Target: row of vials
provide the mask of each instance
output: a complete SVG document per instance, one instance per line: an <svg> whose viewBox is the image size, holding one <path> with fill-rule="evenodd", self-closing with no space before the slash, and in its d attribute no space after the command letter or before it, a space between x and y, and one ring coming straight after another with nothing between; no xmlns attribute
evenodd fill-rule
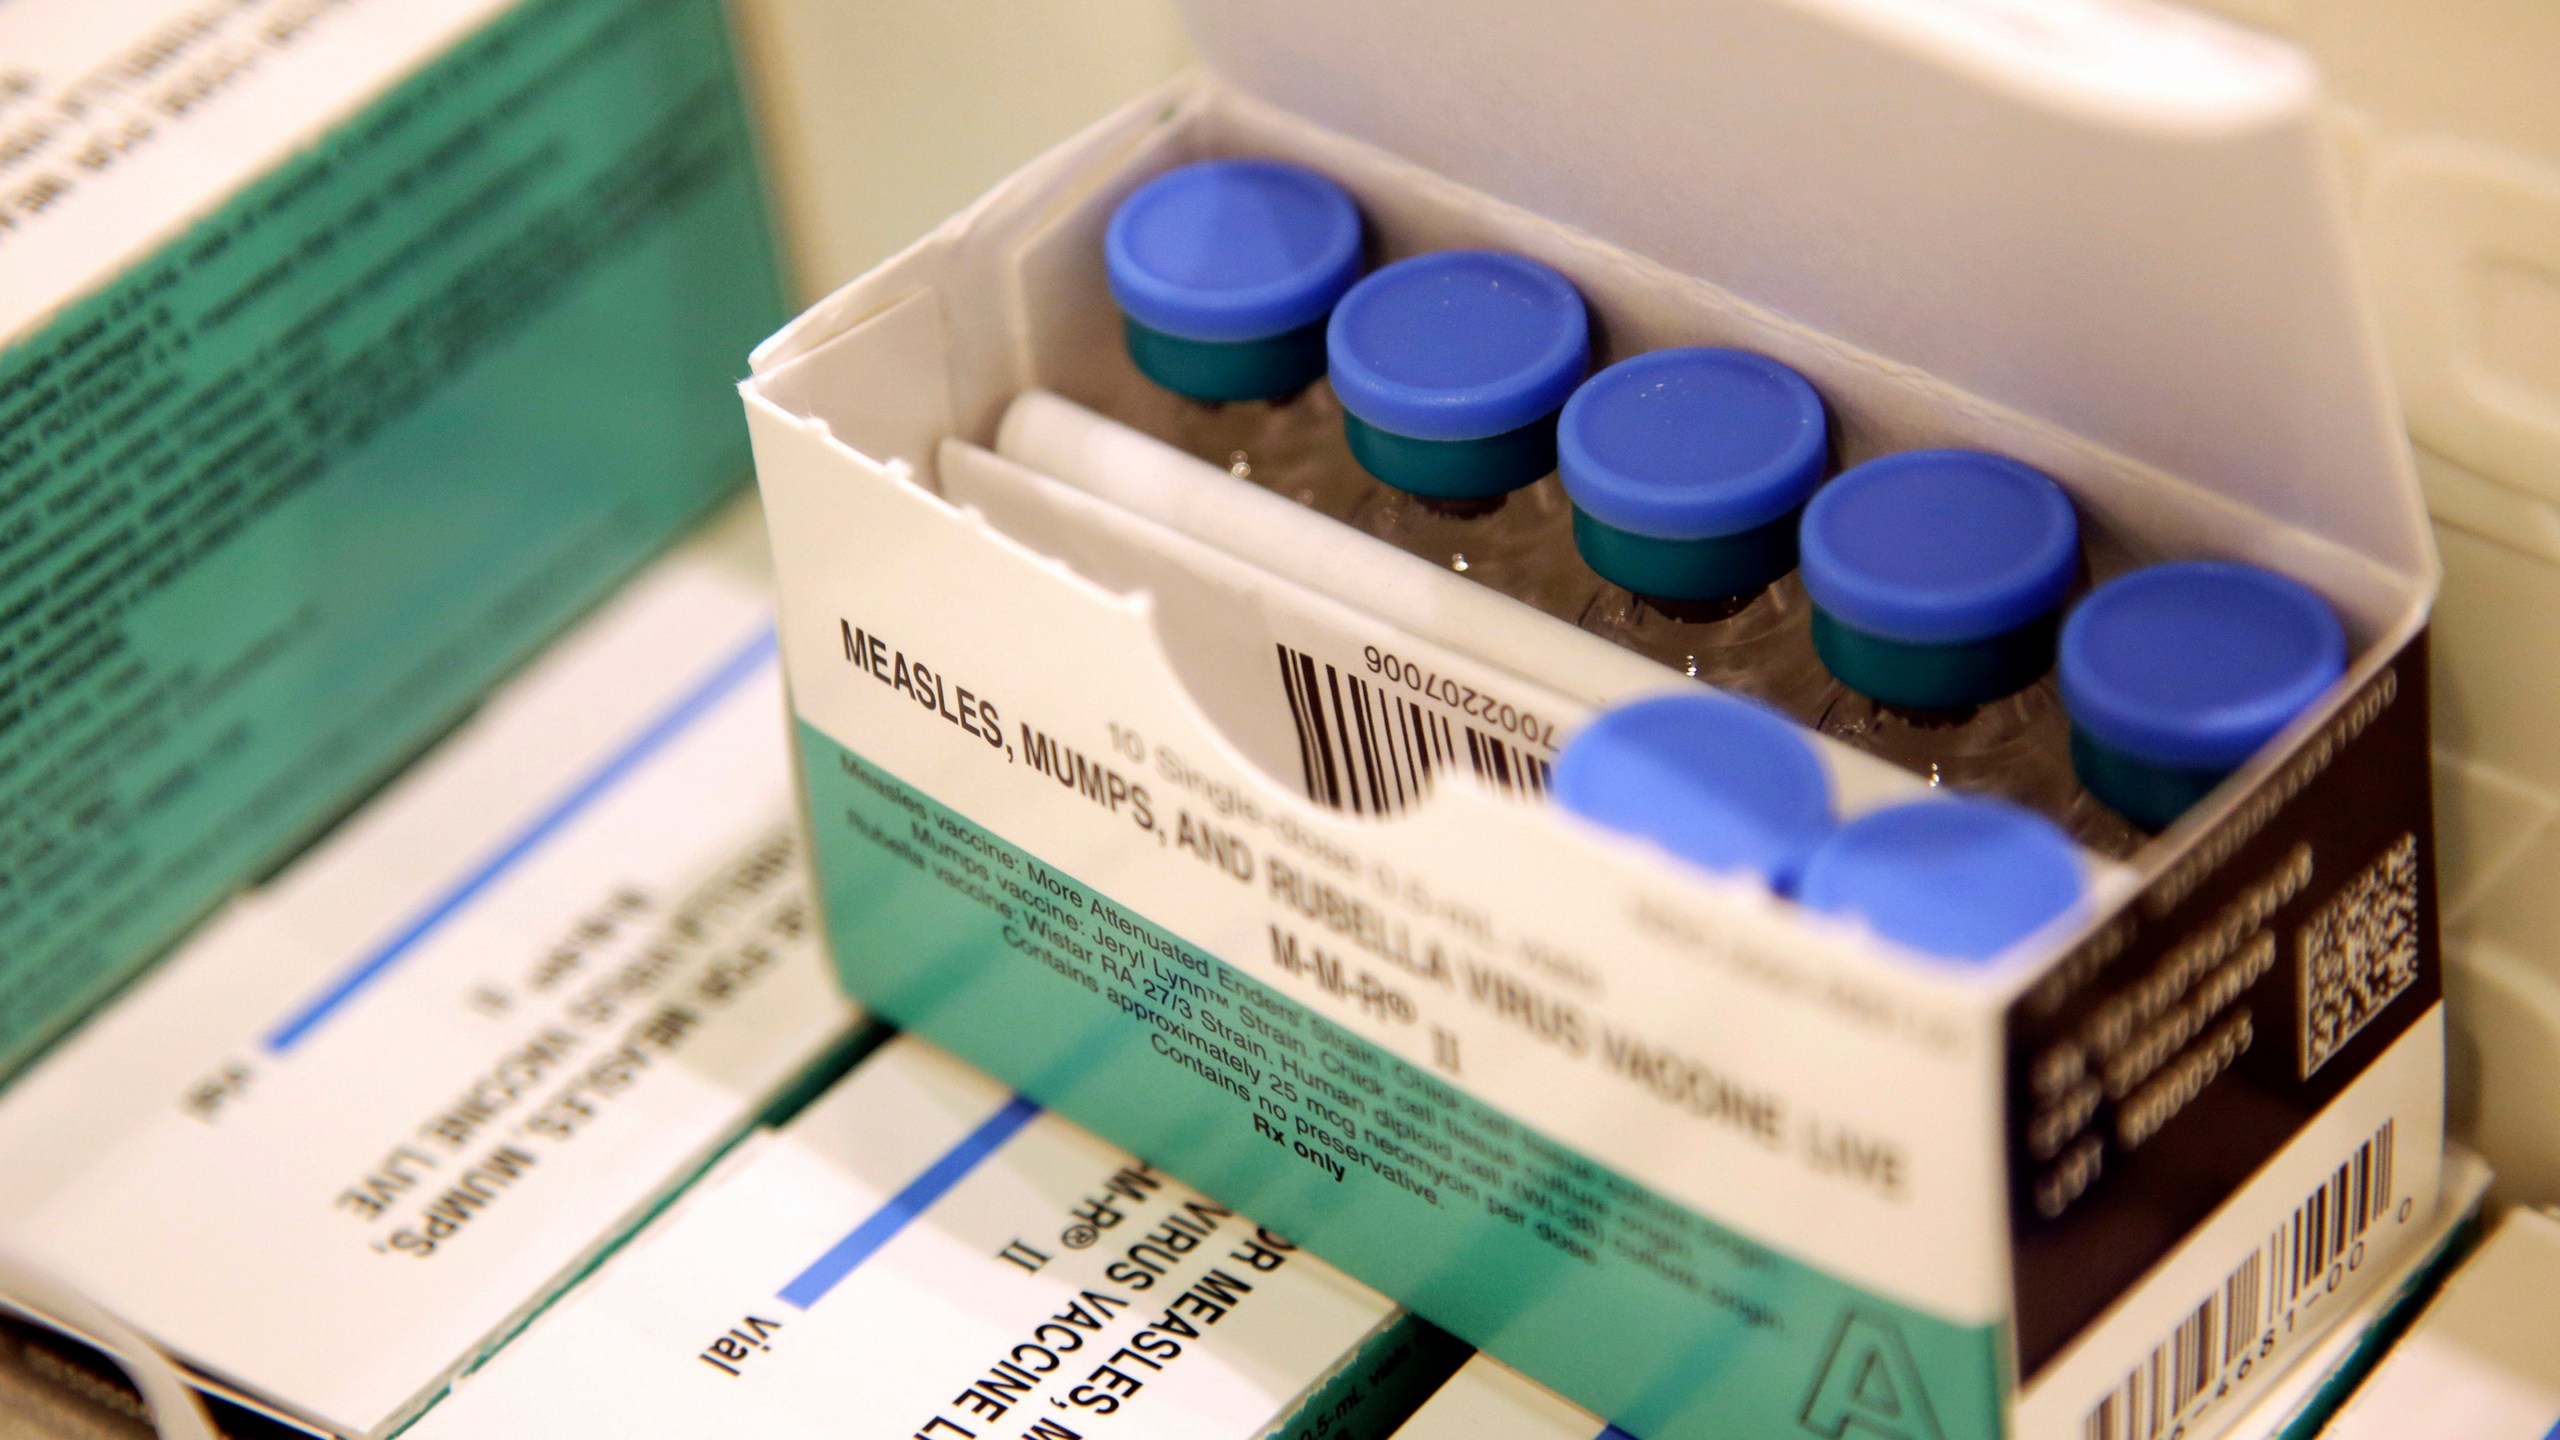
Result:
<svg viewBox="0 0 2560 1440"><path fill-rule="evenodd" d="M1777 359L1733 348L1683 347L1639 353L1592 374L1591 320L1573 283L1536 259L1487 249L1428 252L1364 273L1364 224L1353 200L1326 176L1275 161L1214 159L1171 170L1130 195L1109 223L1104 258L1129 357L1154 386L1118 418L1306 506L1950 789L2008 802L2104 855L2125 856L2194 805L2341 680L2350 654L2346 629L2324 599L2293 578L2226 559L2181 560L2135 568L2089 588L2078 510L2051 476L2010 457L1961 448L1904 451L1837 468L1834 415L1812 383ZM1769 868L1787 884L1794 860Z"/></svg>

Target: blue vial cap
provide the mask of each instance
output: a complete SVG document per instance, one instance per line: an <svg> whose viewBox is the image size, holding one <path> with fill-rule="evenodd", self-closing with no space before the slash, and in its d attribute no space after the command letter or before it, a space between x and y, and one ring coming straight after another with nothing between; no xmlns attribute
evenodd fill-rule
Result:
<svg viewBox="0 0 2560 1440"><path fill-rule="evenodd" d="M1585 375L1590 360L1587 317L1581 296L1561 274L1537 261L1501 252L1461 250L1422 255L1384 267L1356 283L1335 307L1327 331L1328 370L1337 396L1351 415L1390 435L1432 441L1477 440L1522 428L1559 410Z"/></svg>
<svg viewBox="0 0 2560 1440"><path fill-rule="evenodd" d="M1322 321L1360 274L1362 229L1357 207L1337 183L1306 168L1271 161L1232 159L1189 164L1151 180L1122 203L1107 226L1105 252L1109 289L1126 316L1146 327L1186 341L1232 342L1268 339Z"/></svg>
<svg viewBox="0 0 2560 1440"><path fill-rule="evenodd" d="M1931 644L1970 643L2017 629L2054 612L2075 580L2079 561L2077 518L2070 501L2050 478L2021 462L1982 452L1950 449L1899 453L1854 466L1816 494L1807 505L1800 534L1802 580L1813 600L1843 625L1891 640Z"/></svg>
<svg viewBox="0 0 2560 1440"><path fill-rule="evenodd" d="M2228 770L2239 766L2343 676L2347 660L2347 637L2340 621L2321 597L2289 578L2252 566L2216 560L2156 565L2126 574L2098 588L2075 608L2062 629L2058 666L2062 694L2075 724L2103 743L2154 766Z"/></svg>
<svg viewBox="0 0 2560 1440"><path fill-rule="evenodd" d="M2038 815L2000 800L1947 797L1919 801L1872 812L1845 825L1811 855L1804 867L1796 898L1810 908L1864 920L1877 934L1916 951L1958 960L1987 960L2084 902L2085 878L2077 848L2058 828Z"/></svg>
<svg viewBox="0 0 2560 1440"><path fill-rule="evenodd" d="M1573 736L1554 765L1553 791L1565 808L1604 826L1653 840L1686 860L1712 870L1752 875L1783 891L1806 856L1833 829L1834 809L1829 777L1801 730L1774 712L1742 699L1700 691L1638 700L1602 713Z"/></svg>
<svg viewBox="0 0 2560 1440"><path fill-rule="evenodd" d="M1576 507L1604 525L1635 535L1674 540L1719 538L1751 529L1794 511L1812 495L1829 465L1827 411L1812 385L1786 364L1744 350L1677 347L1650 352L1607 367L1578 389L1564 408L1558 430L1559 477Z"/></svg>

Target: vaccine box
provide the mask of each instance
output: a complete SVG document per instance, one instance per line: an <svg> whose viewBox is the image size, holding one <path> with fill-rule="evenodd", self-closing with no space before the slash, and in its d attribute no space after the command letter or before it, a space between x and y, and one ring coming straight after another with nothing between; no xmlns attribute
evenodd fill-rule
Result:
<svg viewBox="0 0 2560 1440"><path fill-rule="evenodd" d="M2484 1440L2544 1440L2560 1427L2560 1219L2545 1211L2520 1209L2509 1212L2321 1434L2331 1440L2361 1440L2421 1434L2459 1435Z"/></svg>
<svg viewBox="0 0 2560 1440"><path fill-rule="evenodd" d="M2433 1294L2445 1271L2463 1256L2466 1238L2474 1236L2490 1171L2476 1158L2456 1148L2447 1152L2441 1202L2415 1250L2269 1383L2254 1405L2231 1420L2225 1432L2234 1440L2308 1440ZM1392 1440L1635 1440L1627 1434L1485 1354L1475 1355L1396 1432ZM2145 1433L2119 1428L2117 1435Z"/></svg>
<svg viewBox="0 0 2560 1440"><path fill-rule="evenodd" d="M639 1440L737 1434L863 1440L1113 1436L1144 1440L1379 1440L1457 1365L1464 1348L1310 1254L925 1042L905 1035L887 1043L786 1125L756 1137L411 1431L420 1440L607 1433Z"/></svg>
<svg viewBox="0 0 2560 1440"><path fill-rule="evenodd" d="M756 166L717 0L365 0L361 3L26 0L0 12L0 1075L18 1066L229 893L305 841L454 721L499 677L744 479L747 443L723 390L784 311Z"/></svg>
<svg viewBox="0 0 2560 1440"><path fill-rule="evenodd" d="M1594 1413L1650 1440L1744 1433L2049 1438L2127 1433L2126 1395L2159 1374L2163 1429L2208 1435L2415 1244L2436 1209L2444 1073L2428 786L2425 633L2437 569L2402 430L2356 288L2311 65L2289 47L2143 3L2048 6L1740 3L1623 16L1534 1L1260 9L1202 0L1185 8L1205 67L1070 140L765 344L744 392L775 549L806 805L839 976L860 1000L1241 1210ZM1600 363L1670 343L1738 344L1795 365L1831 403L1843 461L1938 444L2009 453L2055 475L2075 498L2101 575L2148 559L2217 554L2284 570L2326 596L2353 637L2347 680L2281 739L2099 888L2088 920L1977 968L1930 963L1562 815L1541 793L1554 748L1599 703L1680 680L1538 676L1279 577L1246 531L1206 546L989 455L1007 404L1039 387L1109 414L1134 388L1103 274L1102 231L1117 201L1177 163L1231 153L1293 159L1335 177L1360 204L1375 262L1466 244L1520 250L1565 272L1592 309ZM1852 810L1891 791L1841 753L1836 776Z"/></svg>
<svg viewBox="0 0 2560 1440"><path fill-rule="evenodd" d="M172 1352L209 1387L339 1435L388 1434L514 1329L859 1033L822 957L794 807L768 595L691 545L652 570L503 689L473 721L269 884L248 892L0 1097L0 1248L29 1257Z"/></svg>

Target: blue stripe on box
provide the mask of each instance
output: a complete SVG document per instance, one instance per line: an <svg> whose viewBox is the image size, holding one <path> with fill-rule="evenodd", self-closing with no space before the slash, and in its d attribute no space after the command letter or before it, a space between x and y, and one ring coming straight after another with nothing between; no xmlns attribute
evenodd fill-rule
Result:
<svg viewBox="0 0 2560 1440"><path fill-rule="evenodd" d="M777 649L776 631L768 624L544 811L274 1029L262 1042L269 1054L285 1054L387 972L580 815L774 661Z"/></svg>
<svg viewBox="0 0 2560 1440"><path fill-rule="evenodd" d="M1016 1095L780 1290L777 1297L798 1309L808 1310L1042 1111L1038 1103Z"/></svg>

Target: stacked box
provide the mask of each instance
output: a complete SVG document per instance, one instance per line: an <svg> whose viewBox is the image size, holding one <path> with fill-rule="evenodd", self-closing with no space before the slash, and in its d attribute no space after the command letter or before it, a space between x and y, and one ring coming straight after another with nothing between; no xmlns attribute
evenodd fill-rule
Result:
<svg viewBox="0 0 2560 1440"><path fill-rule="evenodd" d="M2486 1440L2543 1440L2560 1427L2560 1217L2521 1208L2507 1214L2321 1434L2341 1440L2420 1434L2462 1435Z"/></svg>
<svg viewBox="0 0 2560 1440"><path fill-rule="evenodd" d="M0 544L0 1075L21 1064L222 897L309 837L460 716L492 682L733 488L746 470L745 440L719 392L783 310L753 150L717 0L436 0L428 4L67 0L9 5L0 25Z"/></svg>
<svg viewBox="0 0 2560 1440"><path fill-rule="evenodd" d="M768 597L690 547L658 565L501 691L482 714L275 879L231 906L0 1097L0 1249L31 1257L172 1352L210 1387L333 1434L386 1434L414 1415L773 1108L862 1037L824 962L796 823Z"/></svg>
<svg viewBox="0 0 2560 1440"><path fill-rule="evenodd" d="M2426 1307L2479 1241L2484 1201L2493 1175L2484 1161L2457 1145L2448 1145L2438 1213L2415 1251L2394 1264L2381 1280L2329 1323L2325 1333L2276 1378L2247 1409L2232 1419L2227 1432L2238 1440L2312 1440Z"/></svg>
<svg viewBox="0 0 2560 1440"><path fill-rule="evenodd" d="M894 1038L784 1127L755 1138L481 1372L466 1379L413 1433L423 1440L519 1433L684 1437L736 1433L789 1437L1137 1437L1141 1440L1360 1440L1382 1436L1455 1367L1463 1349L1313 1256L919 1040Z"/></svg>

